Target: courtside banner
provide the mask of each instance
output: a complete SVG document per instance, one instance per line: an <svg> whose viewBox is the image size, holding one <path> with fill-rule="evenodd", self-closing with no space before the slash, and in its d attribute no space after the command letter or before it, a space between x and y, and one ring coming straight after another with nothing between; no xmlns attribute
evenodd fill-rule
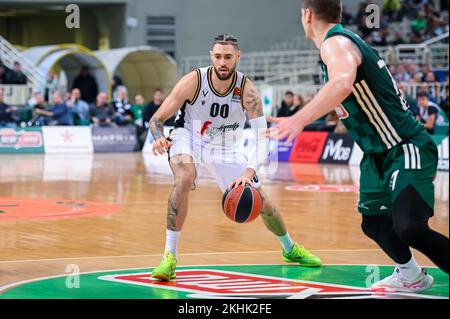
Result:
<svg viewBox="0 0 450 319"><path fill-rule="evenodd" d="M354 143L353 139L347 134L333 134L329 134L327 139L323 150L322 155L319 161L320 163L339 164L348 164L350 160Z"/></svg>
<svg viewBox="0 0 450 319"><path fill-rule="evenodd" d="M44 145L42 131L40 127L32 127L30 128L18 129L4 128L0 129L0 153L44 153Z"/></svg>
<svg viewBox="0 0 450 319"><path fill-rule="evenodd" d="M92 153L93 149L92 136L90 127L61 126L56 127L42 127L45 149L45 153Z"/></svg>
<svg viewBox="0 0 450 319"><path fill-rule="evenodd" d="M449 171L449 137L447 136L441 135L433 135L432 137L438 148L438 165L437 169L440 170L445 171Z"/></svg>
<svg viewBox="0 0 450 319"><path fill-rule="evenodd" d="M131 152L136 151L137 143L136 126L128 126L126 127L92 127L92 139L95 152Z"/></svg>
<svg viewBox="0 0 450 319"><path fill-rule="evenodd" d="M271 160L276 160L283 162L287 162L289 161L295 140L289 144L285 144L285 140L282 140L278 142L274 140L270 140L270 156ZM279 152L276 154L274 153Z"/></svg>
<svg viewBox="0 0 450 319"><path fill-rule="evenodd" d="M327 140L328 134L327 132L303 132L296 138L289 160L290 162L307 163L318 163L323 151L326 140Z"/></svg>

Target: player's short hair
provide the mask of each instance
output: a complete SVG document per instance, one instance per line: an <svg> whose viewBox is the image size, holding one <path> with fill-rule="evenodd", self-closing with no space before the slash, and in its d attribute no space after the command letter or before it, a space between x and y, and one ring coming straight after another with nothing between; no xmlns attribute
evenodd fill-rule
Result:
<svg viewBox="0 0 450 319"><path fill-rule="evenodd" d="M430 98L429 97L429 93L426 91L419 91L417 94L417 98L422 97Z"/></svg>
<svg viewBox="0 0 450 319"><path fill-rule="evenodd" d="M303 0L302 8L306 9L310 9L318 18L318 19L328 23L340 23L342 16L342 0Z"/></svg>
<svg viewBox="0 0 450 319"><path fill-rule="evenodd" d="M228 44L233 46L236 50L239 50L238 42L237 38L230 34L226 33L224 34L222 34L215 37L213 43L212 47L213 46L216 44L228 45Z"/></svg>
<svg viewBox="0 0 450 319"><path fill-rule="evenodd" d="M286 95L294 96L294 93L291 91L289 90L285 92L285 96Z"/></svg>

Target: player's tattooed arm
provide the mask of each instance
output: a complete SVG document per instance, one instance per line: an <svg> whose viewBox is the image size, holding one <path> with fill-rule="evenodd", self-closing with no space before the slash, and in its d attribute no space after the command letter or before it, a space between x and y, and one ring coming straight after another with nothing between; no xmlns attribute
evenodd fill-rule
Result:
<svg viewBox="0 0 450 319"><path fill-rule="evenodd" d="M244 107L248 113L249 119L252 119L264 116L263 109L262 100L258 92L251 81L247 79L245 83L243 95L243 103Z"/></svg>
<svg viewBox="0 0 450 319"><path fill-rule="evenodd" d="M163 138L165 137L163 131L164 133L163 125L163 121L159 118L154 116L149 122L149 128L152 135L155 141L161 138Z"/></svg>
<svg viewBox="0 0 450 319"><path fill-rule="evenodd" d="M157 139L164 137L163 132L163 126L164 122L178 112L179 109L183 106L186 101L190 101L194 95L197 90L197 86L199 85L197 77L197 72L193 71L181 78L167 98L163 102L149 122L149 127L153 137L157 140Z"/></svg>

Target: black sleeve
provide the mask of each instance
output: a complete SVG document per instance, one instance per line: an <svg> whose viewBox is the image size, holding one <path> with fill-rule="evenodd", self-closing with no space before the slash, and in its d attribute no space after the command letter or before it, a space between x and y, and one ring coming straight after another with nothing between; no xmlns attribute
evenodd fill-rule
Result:
<svg viewBox="0 0 450 319"><path fill-rule="evenodd" d="M435 114L436 116L438 113L438 109L434 106L429 106L428 110L428 114L431 115Z"/></svg>

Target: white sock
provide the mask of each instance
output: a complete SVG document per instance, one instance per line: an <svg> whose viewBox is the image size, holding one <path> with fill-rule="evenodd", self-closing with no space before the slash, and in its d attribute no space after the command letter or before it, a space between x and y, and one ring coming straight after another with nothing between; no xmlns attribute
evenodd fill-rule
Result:
<svg viewBox="0 0 450 319"><path fill-rule="evenodd" d="M415 280L419 276L421 272L421 268L420 267L417 263L413 255L411 259L411 260L405 264L396 264L396 265L399 270L400 276L409 281Z"/></svg>
<svg viewBox="0 0 450 319"><path fill-rule="evenodd" d="M177 254L178 242L181 232L182 231L176 231L166 230L166 236L165 253L170 252L172 252L177 259Z"/></svg>
<svg viewBox="0 0 450 319"><path fill-rule="evenodd" d="M278 238L280 241L282 245L284 251L289 253L292 249L295 243L290 236L288 232L286 234L282 236L278 236Z"/></svg>

